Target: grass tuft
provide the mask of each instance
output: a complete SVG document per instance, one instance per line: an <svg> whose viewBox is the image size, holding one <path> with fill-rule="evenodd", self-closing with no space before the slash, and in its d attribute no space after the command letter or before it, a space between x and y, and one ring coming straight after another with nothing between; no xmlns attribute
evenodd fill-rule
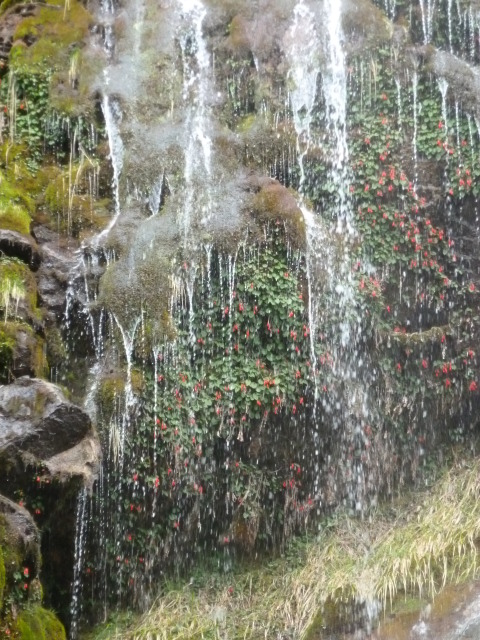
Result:
<svg viewBox="0 0 480 640"><path fill-rule="evenodd" d="M396 600L410 596L433 598L447 583L471 579L477 574L478 562L477 544L480 539L480 461L472 461L448 472L434 488L426 493L414 495L408 505L393 510L395 516L379 513L364 521L339 517L334 527L324 531L314 539L295 542L286 556L261 567L247 568L237 573L208 575L200 586L196 583L171 590L156 601L150 610L132 624L109 629L107 637L102 630L88 637L98 640L108 637L123 640L216 640L223 637L232 640L253 640L278 637L289 637L307 640L310 631L328 623L332 616L338 618L347 603L380 601L385 608L394 606Z"/></svg>

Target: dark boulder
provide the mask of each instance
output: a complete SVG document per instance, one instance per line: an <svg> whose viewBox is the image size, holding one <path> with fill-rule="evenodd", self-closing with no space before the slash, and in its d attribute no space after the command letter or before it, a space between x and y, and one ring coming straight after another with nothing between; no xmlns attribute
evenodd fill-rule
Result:
<svg viewBox="0 0 480 640"><path fill-rule="evenodd" d="M37 271L40 266L41 260L37 245L33 238L12 230L0 229L0 252L8 256L17 258L28 264L33 271Z"/></svg>
<svg viewBox="0 0 480 640"><path fill-rule="evenodd" d="M50 470L51 475L63 479L70 477L81 477L87 484L91 484L96 473L100 457L100 448L89 417L82 409L68 401L57 386L39 379L23 377L8 385L0 386L0 454L12 462L22 461L42 465Z"/></svg>

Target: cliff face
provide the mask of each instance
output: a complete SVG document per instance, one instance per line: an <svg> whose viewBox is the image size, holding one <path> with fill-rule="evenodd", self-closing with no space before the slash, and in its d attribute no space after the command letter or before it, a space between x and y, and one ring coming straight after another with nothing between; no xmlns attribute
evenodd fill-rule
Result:
<svg viewBox="0 0 480 640"><path fill-rule="evenodd" d="M58 515L53 499L64 491L69 499L84 482L92 488L101 456L91 418L98 427L103 454L102 479L85 509L91 524L76 571L75 604L86 585L95 602L85 604L93 616L115 600L145 606L156 592L151 577L183 557L187 566L206 550L235 558L263 549L281 549L292 535L340 507L358 516L405 484L418 485L432 477L453 445L475 446L478 402L478 197L480 190L478 111L478 20L474 3L371 2L362 0L312 2L228 1L131 2L126 4L49 0L44 4L3 1L0 5L0 312L0 402L0 453L8 471L2 492L25 502L45 532ZM71 503L64 544L69 563L73 555L75 508ZM70 572L58 590L47 588L68 609ZM90 419L55 387L39 377L59 383L74 402L86 404ZM46 580L53 586L59 561L45 561Z"/></svg>

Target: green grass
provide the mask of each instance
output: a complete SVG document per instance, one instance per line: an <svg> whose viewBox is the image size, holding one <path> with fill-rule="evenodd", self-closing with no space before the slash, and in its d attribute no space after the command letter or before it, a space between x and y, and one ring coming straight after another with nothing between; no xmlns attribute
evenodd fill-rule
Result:
<svg viewBox="0 0 480 640"><path fill-rule="evenodd" d="M147 613L132 622L109 624L107 636L105 627L90 635L90 639L115 638L119 640L215 640L226 637L230 640L251 640L272 638L281 633L300 639L307 639L311 630L334 618L341 609L340 604L355 598L361 600L379 599L387 607L394 607L395 601L415 597L433 597L448 583L466 580L477 575L478 554L477 543L480 538L480 460L454 467L427 493L413 495L407 506L388 509L390 515L378 513L365 522L339 517L334 527L323 532L314 539L295 542L286 555L261 567L247 568L229 574L211 573L206 575L203 583L174 588L158 599Z"/></svg>

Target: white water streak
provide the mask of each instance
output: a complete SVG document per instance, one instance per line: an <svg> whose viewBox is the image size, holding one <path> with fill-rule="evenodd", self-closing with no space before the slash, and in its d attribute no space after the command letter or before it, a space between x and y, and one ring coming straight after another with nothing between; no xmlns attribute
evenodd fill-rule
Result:
<svg viewBox="0 0 480 640"><path fill-rule="evenodd" d="M78 633L78 622L81 608L82 575L84 567L85 548L87 529L87 520L86 516L88 495L87 491L84 487L79 493L77 501L75 524L74 568L72 588L72 596L70 608L71 619L70 640L76 640Z"/></svg>
<svg viewBox="0 0 480 640"><path fill-rule="evenodd" d="M186 189L181 221L183 227L184 241L188 240L192 225L195 219L192 215L197 204L200 208L200 220L204 223L210 219L212 206L209 182L211 175L212 141L209 135L210 123L207 105L207 100L211 90L211 65L210 58L203 35L203 22L207 14L206 7L198 0L180 0L180 6L186 26L180 40L183 68L183 100L188 109L188 114L185 126L185 130L188 136L188 142L185 153L185 167L184 174ZM202 192L206 199L203 203L196 185L200 180L204 182Z"/></svg>
<svg viewBox="0 0 480 640"><path fill-rule="evenodd" d="M431 42L433 35L433 19L436 7L436 0L419 0L421 10L422 18L422 23L424 38L424 44L428 44Z"/></svg>

